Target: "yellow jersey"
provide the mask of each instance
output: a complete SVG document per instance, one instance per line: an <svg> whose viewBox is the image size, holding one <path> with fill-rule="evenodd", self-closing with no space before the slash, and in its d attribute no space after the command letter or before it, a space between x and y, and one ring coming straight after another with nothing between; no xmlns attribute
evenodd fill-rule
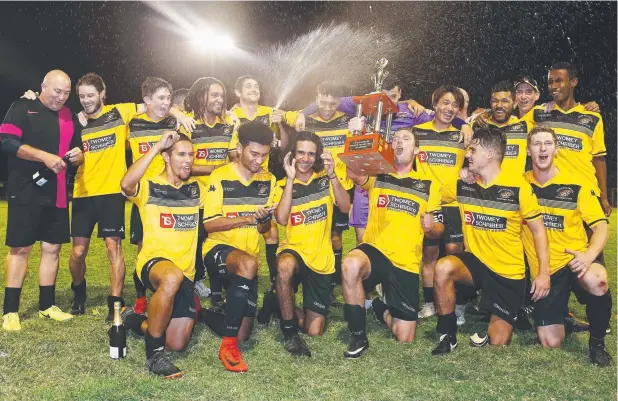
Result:
<svg viewBox="0 0 618 401"><path fill-rule="evenodd" d="M131 148L133 163L139 159L150 150L151 147L160 140L161 136L165 131L172 130L176 131L176 118L169 116L157 121L152 120L145 112L136 116L129 122L129 143ZM165 164L161 154L157 155L148 168L144 176L149 177L161 174L165 168Z"/></svg>
<svg viewBox="0 0 618 401"><path fill-rule="evenodd" d="M204 223L221 217L228 218L233 218L253 215L258 208L273 206L273 201L275 182L274 176L264 169L253 175L252 180L246 181L239 176L236 169L236 163L230 163L217 169L210 175L204 210ZM259 241L260 235L255 224L251 224L221 232L209 233L203 247L203 257L215 246L221 244L232 246L253 256L257 257L259 253Z"/></svg>
<svg viewBox="0 0 618 401"><path fill-rule="evenodd" d="M333 189L325 171L313 174L307 183L294 179L292 198L291 212L288 223L285 227L285 238L279 243L278 253L285 249L290 249L295 251L300 255L307 266L317 273L322 274L330 274L334 272L334 256L331 239L331 230L333 211L335 200ZM279 203L287 182L287 177L277 182L273 203Z"/></svg>
<svg viewBox="0 0 618 401"><path fill-rule="evenodd" d="M456 184L459 177L459 172L464 162L465 152L465 148L463 142L459 144L459 137L460 131L451 125L445 129L439 130L435 125L433 120L427 122L413 127L412 131L415 136L419 149L416 161L417 170L426 176L432 181L439 183L442 189L442 197L441 201L444 206L456 206Z"/></svg>
<svg viewBox="0 0 618 401"><path fill-rule="evenodd" d="M75 176L73 192L73 197L78 198L120 193L120 182L126 172L125 150L129 123L137 113L136 104L131 103L104 105L99 113L94 117L89 117L87 126L82 128L82 141L84 161L79 167Z"/></svg>
<svg viewBox="0 0 618 401"><path fill-rule="evenodd" d="M136 195L128 197L130 201L137 205L144 228L143 246L138 255L136 270L139 278L144 265L151 259L160 257L168 259L182 271L185 277L193 282L195 275L195 254L197 247L199 223L199 209L204 206L205 188L192 177L177 187L158 176L140 179Z"/></svg>
<svg viewBox="0 0 618 401"><path fill-rule="evenodd" d="M594 167L591 158L606 155L603 119L599 113L586 111L583 105L579 104L566 111L555 104L549 114L545 110L545 106L537 106L533 109L533 113L525 116L531 124L541 125L553 128L557 135L559 151L554 163L557 168L562 172L572 176L575 175L580 176L594 189L596 194L600 196L600 190L598 184Z"/></svg>
<svg viewBox="0 0 618 401"><path fill-rule="evenodd" d="M502 170L490 184L484 185L479 181L473 184L468 184L463 181L459 180L457 184L457 195L462 223L465 250L473 254L490 269L497 274L508 279L523 279L525 271L523 246L521 238L521 234L523 221L534 221L542 218L541 209L530 185L524 180L523 176L514 175Z"/></svg>
<svg viewBox="0 0 618 401"><path fill-rule="evenodd" d="M518 175L523 175L525 171L527 152L527 138L529 130L527 120L521 120L514 116L510 116L510 118L507 122L500 124L490 119L488 125L493 126L501 130L506 135L507 144L504 158L501 165L501 169Z"/></svg>
<svg viewBox="0 0 618 401"><path fill-rule="evenodd" d="M369 211L366 229L362 242L371 245L382 253L397 267L406 271L418 274L422 258L422 252L424 232L421 226L421 218L424 213L436 213L441 212L441 190L439 183L430 181L423 175L414 170L403 176L399 176L395 173L383 174L368 178L367 182L362 186L368 193Z"/></svg>
<svg viewBox="0 0 618 401"><path fill-rule="evenodd" d="M601 222L608 222L592 187L588 184L577 183L576 179L561 171L554 177L543 185L539 184L535 179L532 171L527 171L524 177L530 184L538 199L549 241L550 261L550 273L552 274L566 266L574 256L566 253L565 249L584 252L588 249L588 239L583 223L591 227ZM538 261L531 230L524 224L522 238L532 277L537 277L539 270Z"/></svg>

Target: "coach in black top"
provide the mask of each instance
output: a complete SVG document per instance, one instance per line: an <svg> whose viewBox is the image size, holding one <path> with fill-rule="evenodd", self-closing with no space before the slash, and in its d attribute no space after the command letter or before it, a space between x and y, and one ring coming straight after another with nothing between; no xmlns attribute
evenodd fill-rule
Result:
<svg viewBox="0 0 618 401"><path fill-rule="evenodd" d="M0 128L0 137L3 151L9 155L8 219L7 223L6 244L10 249L6 263L6 275L3 324L4 330L21 330L21 325L17 314L22 286L25 278L29 254L35 242L41 241L41 257L39 269L39 316L60 321L71 319L72 315L62 312L55 304L55 282L58 269L61 245L70 241L66 178L66 161L79 166L83 161L80 126L75 115L64 105L71 91L71 81L63 71L55 70L49 72L44 78L40 97L35 100L20 99L12 104Z"/></svg>

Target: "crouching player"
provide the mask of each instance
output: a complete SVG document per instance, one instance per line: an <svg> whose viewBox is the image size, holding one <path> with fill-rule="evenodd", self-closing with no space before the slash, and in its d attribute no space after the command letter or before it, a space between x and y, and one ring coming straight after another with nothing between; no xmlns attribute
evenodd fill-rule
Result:
<svg viewBox="0 0 618 401"><path fill-rule="evenodd" d="M335 261L330 232L333 216L333 208L335 203L342 213L348 213L350 208L350 197L335 175L335 162L330 152L324 151L320 137L311 132L298 132L283 162L287 177L280 181L275 192L275 201L278 205L275 215L277 222L286 228L285 240L280 244L277 261L276 292L281 313L281 326L284 336L284 348L294 356L311 356L309 349L298 333L298 326L310 336L321 335L324 329L331 291L331 276L335 271ZM303 310L295 308L294 297L294 288L303 283Z"/></svg>
<svg viewBox="0 0 618 401"><path fill-rule="evenodd" d="M369 192L369 211L367 227L361 244L347 255L342 265L342 282L344 301L344 315L352 336L348 349L344 353L345 358L358 358L366 352L369 345L366 332L365 292L381 283L386 300L374 299L373 308L377 319L388 326L399 342L410 342L414 339L418 316L419 294L419 273L422 257L423 237L439 238L444 230L441 213L441 188L436 182L432 182L412 168L418 149L414 135L407 129L400 129L393 135L392 146L395 151L395 172L372 177L356 175L348 169L349 177Z"/></svg>
<svg viewBox="0 0 618 401"><path fill-rule="evenodd" d="M142 157L133 164L121 181L121 190L138 208L144 224L143 246L138 256L136 271L143 285L153 291L147 315L137 314L130 308L124 310L122 316L126 326L136 333L145 335L147 366L150 372L169 378L181 376L181 372L164 352L165 347L173 351L181 351L186 347L190 339L196 316L193 288L195 272L194 256L196 251L199 225L198 213L205 196L203 188L190 174L194 156L191 140L187 136L171 131L166 131L158 142ZM143 178L149 166L160 152L165 163L165 170L159 175Z"/></svg>
<svg viewBox="0 0 618 401"><path fill-rule="evenodd" d="M547 348L559 348L565 337L564 317L567 312L570 291L574 292L579 302L586 305L586 314L590 323L589 356L592 363L601 366L608 366L612 360L605 348L604 339L611 315L612 300L608 285L607 273L603 264L602 251L608 240L608 222L593 189L572 175L561 171L553 164L558 152L557 136L551 128L539 126L532 130L528 138L528 153L531 157L533 169L525 173L525 179L531 184L540 204L549 239L551 291L547 297L537 302L535 308L535 324L540 343ZM532 277L537 277L539 270L532 235L528 227L524 226L523 232L524 246ZM583 222L592 229L592 236L588 241Z"/></svg>

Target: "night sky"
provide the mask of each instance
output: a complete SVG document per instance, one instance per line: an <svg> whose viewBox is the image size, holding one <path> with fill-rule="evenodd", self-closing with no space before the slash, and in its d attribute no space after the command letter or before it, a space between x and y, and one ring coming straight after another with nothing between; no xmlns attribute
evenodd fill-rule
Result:
<svg viewBox="0 0 618 401"><path fill-rule="evenodd" d="M371 29L379 35L389 35L397 41L397 54L389 56L392 61L388 68L404 81L404 97L417 99L428 107L431 92L441 83L450 83L467 89L471 97L471 109L488 106L489 87L502 79L513 80L520 74L530 74L540 83L542 101L548 99L546 87L547 68L555 61L572 61L580 70L580 83L575 95L578 101L596 100L600 105L605 124L605 135L608 152L608 187L616 187L616 141L617 35L615 2L443 2L311 2L175 3L168 6L186 20L203 23L221 33L229 34L240 48L249 54L259 55L276 43L286 44L324 24L345 23L356 29ZM181 35L166 28L166 18L148 5L138 2L81 2L53 3L1 2L0 13L4 22L0 25L0 114L4 115L10 104L28 88L39 89L41 80L48 70L58 68L68 73L75 83L80 76L91 71L99 73L107 83L108 102L141 102L140 83L148 76L159 76L168 80L175 88L188 87L197 77L214 75L231 88L239 74L256 73L263 83L264 103L273 105L277 95L267 84L286 71L263 72L257 69L250 59L218 54L213 57L200 53ZM284 106L289 109L301 108L314 97L315 75L289 96ZM75 112L81 110L74 92L67 103ZM360 54L351 63L375 63ZM0 160L0 180L5 179L5 164ZM366 86L351 86L350 92L366 90ZM369 83L369 78L358 77L359 81ZM185 32L191 27L178 27Z"/></svg>

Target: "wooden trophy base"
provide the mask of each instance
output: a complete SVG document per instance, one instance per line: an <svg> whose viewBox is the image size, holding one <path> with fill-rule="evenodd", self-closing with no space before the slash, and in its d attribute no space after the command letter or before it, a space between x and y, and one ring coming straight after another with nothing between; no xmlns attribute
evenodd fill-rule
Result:
<svg viewBox="0 0 618 401"><path fill-rule="evenodd" d="M382 137L378 132L371 134L349 137L346 140L344 152L337 155L342 162L353 172L358 175L373 175L396 172L393 166L394 162L394 152L392 148Z"/></svg>

